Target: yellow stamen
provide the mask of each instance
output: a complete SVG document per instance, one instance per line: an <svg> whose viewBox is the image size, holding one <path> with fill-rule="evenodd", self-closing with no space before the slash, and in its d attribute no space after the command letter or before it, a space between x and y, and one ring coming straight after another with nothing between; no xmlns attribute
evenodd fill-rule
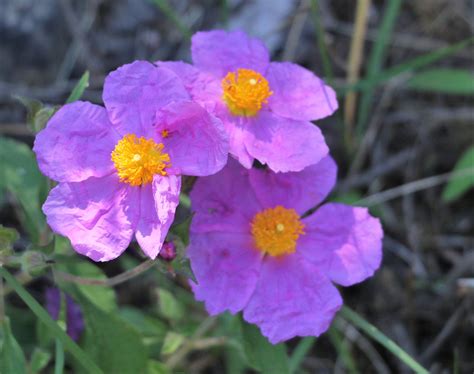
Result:
<svg viewBox="0 0 474 374"><path fill-rule="evenodd" d="M304 225L301 221L300 217L294 209L288 209L281 206L277 206L274 208L268 208L256 214L251 223L251 232L253 236L256 247L261 251L272 256L278 256L286 254L294 253L296 249L296 244L299 236L304 234Z"/></svg>
<svg viewBox="0 0 474 374"><path fill-rule="evenodd" d="M162 130L161 133L162 138L167 138L169 135L169 131L165 129L166 130Z"/></svg>
<svg viewBox="0 0 474 374"><path fill-rule="evenodd" d="M128 134L123 137L116 145L110 157L114 163L115 167L122 182L127 183L133 186L139 186L151 183L155 174L166 175L166 170L170 165L170 158L168 154L163 152L164 145L161 143L157 143L152 139L139 138L133 134Z"/></svg>
<svg viewBox="0 0 474 374"><path fill-rule="evenodd" d="M270 89L268 81L259 73L250 69L238 69L237 72L229 72L222 81L223 95L223 99L232 114L240 116L255 116L261 109L263 104L269 103L267 99L274 93Z"/></svg>

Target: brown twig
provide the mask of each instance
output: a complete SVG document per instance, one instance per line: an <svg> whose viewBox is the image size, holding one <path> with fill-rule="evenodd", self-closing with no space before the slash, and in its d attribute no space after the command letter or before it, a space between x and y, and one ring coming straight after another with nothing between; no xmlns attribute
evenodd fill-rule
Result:
<svg viewBox="0 0 474 374"><path fill-rule="evenodd" d="M348 69L347 84L354 84L358 79L362 60L365 37L371 0L359 0L357 4L355 20L355 28L351 43L348 64ZM345 133L345 140L348 145L352 145L352 129L355 117L356 101L357 96L355 92L350 92L345 96L344 111Z"/></svg>

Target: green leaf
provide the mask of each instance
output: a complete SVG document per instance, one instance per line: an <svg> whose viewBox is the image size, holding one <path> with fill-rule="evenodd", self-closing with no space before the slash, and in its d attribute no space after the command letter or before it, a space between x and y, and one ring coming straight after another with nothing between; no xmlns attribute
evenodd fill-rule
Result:
<svg viewBox="0 0 474 374"><path fill-rule="evenodd" d="M6 373L19 374L26 373L26 362L24 354L20 346L13 335L8 317L6 317L1 326L3 334L3 343L0 352L0 373Z"/></svg>
<svg viewBox="0 0 474 374"><path fill-rule="evenodd" d="M41 196L43 192L47 190L47 180L39 171L36 163L36 159L32 151L26 144L10 139L0 137L0 189L5 188L19 201L24 213L24 217L20 217L33 242L38 242L42 234L46 228L45 218L41 210Z"/></svg>
<svg viewBox="0 0 474 374"><path fill-rule="evenodd" d="M42 130L46 125L49 120L57 110L59 108L57 107L43 107L37 112L36 113L32 120L32 125L35 132L36 133Z"/></svg>
<svg viewBox="0 0 474 374"><path fill-rule="evenodd" d="M439 68L435 69L426 70L417 74L408 81L408 87L420 91L439 92L439 93L463 95L470 95L474 94L474 74L467 70L443 68Z"/></svg>
<svg viewBox="0 0 474 374"><path fill-rule="evenodd" d="M140 334L124 320L114 313L108 313L99 308L83 296L77 300L81 306L85 321L86 331L84 339L84 350L92 356L105 373L111 373L132 374L145 372L148 358L146 348L142 342Z"/></svg>
<svg viewBox="0 0 474 374"><path fill-rule="evenodd" d="M339 95L343 95L347 92L358 90L366 90L374 87L388 80L405 73L411 73L422 68L430 65L436 62L452 55L462 50L470 45L474 42L474 36L450 46L438 49L432 52L427 53L409 60L403 63L390 67L373 77L361 80L353 84L336 89Z"/></svg>
<svg viewBox="0 0 474 374"><path fill-rule="evenodd" d="M455 172L461 172L466 171L466 174L466 175L452 178L445 187L442 196L443 201L448 202L454 201L460 197L471 188L474 186L474 146L472 146L464 152L457 162L453 170ZM470 168L472 173L467 173L467 172Z"/></svg>
<svg viewBox="0 0 474 374"><path fill-rule="evenodd" d="M42 371L48 364L52 357L51 353L45 350L39 348L35 348L32 354L30 361L30 372L33 373L38 373Z"/></svg>
<svg viewBox="0 0 474 374"><path fill-rule="evenodd" d="M149 337L156 337L163 340L165 336L167 331L167 327L165 323L157 319L151 317L140 310L132 307L122 307L119 311L120 316L136 329L144 336Z"/></svg>
<svg viewBox="0 0 474 374"><path fill-rule="evenodd" d="M132 326L142 335L143 341L147 348L150 356L159 356L161 352L162 347L166 334L168 330L168 326L162 321L156 318L151 317L150 314L145 311L130 307L122 307L119 311L120 316L128 323Z"/></svg>
<svg viewBox="0 0 474 374"><path fill-rule="evenodd" d="M183 307L173 295L172 293L164 289L158 289L159 304L159 308L161 313L166 319L173 320L179 320L183 317L184 313Z"/></svg>
<svg viewBox="0 0 474 374"><path fill-rule="evenodd" d="M149 374L169 374L170 372L168 368L163 364L157 361L153 360L149 360L147 365L147 369L146 373Z"/></svg>
<svg viewBox="0 0 474 374"><path fill-rule="evenodd" d="M89 75L90 77L89 71L86 71L82 76L74 88L70 95L66 101L66 103L70 103L79 100L82 96L85 90L89 85Z"/></svg>
<svg viewBox="0 0 474 374"><path fill-rule="evenodd" d="M270 374L277 373L282 374L289 373L289 363L285 345L283 344L273 345L262 335L257 327L242 321L243 345L248 361L251 366L265 374Z"/></svg>
<svg viewBox="0 0 474 374"><path fill-rule="evenodd" d="M21 102L25 106L27 110L27 116L26 120L27 124L34 133L37 133L44 128L46 124L49 119L56 111L59 107L54 107L46 106L41 102L37 100L21 96L15 96L15 98Z"/></svg>
<svg viewBox="0 0 474 374"><path fill-rule="evenodd" d="M161 354L165 355L169 355L173 353L183 344L185 340L184 336L175 332L170 331L167 334L164 341Z"/></svg>

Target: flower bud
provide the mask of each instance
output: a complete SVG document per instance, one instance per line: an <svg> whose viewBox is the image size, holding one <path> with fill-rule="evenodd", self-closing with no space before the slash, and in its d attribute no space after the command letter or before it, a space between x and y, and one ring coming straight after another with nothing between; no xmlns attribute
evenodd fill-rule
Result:
<svg viewBox="0 0 474 374"><path fill-rule="evenodd" d="M170 262L174 260L176 257L176 248L173 242L169 241L171 242L165 242L163 245L159 254L159 258L164 261Z"/></svg>

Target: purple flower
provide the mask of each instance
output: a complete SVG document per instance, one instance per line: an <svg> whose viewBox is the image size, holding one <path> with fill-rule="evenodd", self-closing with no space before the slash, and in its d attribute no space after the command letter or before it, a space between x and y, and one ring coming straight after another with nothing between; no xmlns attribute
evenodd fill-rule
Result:
<svg viewBox="0 0 474 374"><path fill-rule="evenodd" d="M66 333L75 341L77 341L84 329L84 322L81 310L78 304L77 305L69 295L65 294L66 320ZM61 299L60 290L57 288L47 288L45 293L46 299L46 308L51 317L55 320L58 320L61 307Z"/></svg>
<svg viewBox="0 0 474 374"><path fill-rule="evenodd" d="M342 298L333 283L346 286L360 282L373 275L380 265L382 256L381 245L383 234L379 220L370 216L367 209L335 203L323 204L313 214L305 215L328 195L336 180L337 168L331 157L327 156L318 163L299 171L285 174L256 169L246 170L232 160L219 174L198 179L191 194L194 214L191 228L188 254L197 282L193 287L197 299L204 302L209 313L213 315L229 310L232 314L243 310L244 319L259 326L263 334L274 344L297 336L317 336L326 331L336 312L342 305Z"/></svg>
<svg viewBox="0 0 474 374"><path fill-rule="evenodd" d="M200 176L213 174L222 168L227 161L228 141L221 122L196 103L192 102L180 79L169 69L159 68L149 62L138 61L121 67L108 75L105 81L103 98L106 108L86 102L77 102L63 106L52 118L45 129L39 133L35 141L34 148L41 172L59 183L50 193L43 207L48 223L55 232L69 238L76 251L96 261L107 261L118 257L128 246L134 235L147 256L153 259L157 256L171 224L179 201L181 174Z"/></svg>
<svg viewBox="0 0 474 374"><path fill-rule="evenodd" d="M329 153L320 129L308 121L321 119L332 114L338 107L334 90L324 84L322 80L301 66L288 62L270 62L268 50L260 40L251 38L242 32L219 31L199 32L192 37L192 57L194 66L181 62L157 62L161 66L169 67L179 75L193 98L222 120L230 137L230 152L245 168L250 168L254 159L266 164L275 172L299 171L310 165L315 164Z"/></svg>

